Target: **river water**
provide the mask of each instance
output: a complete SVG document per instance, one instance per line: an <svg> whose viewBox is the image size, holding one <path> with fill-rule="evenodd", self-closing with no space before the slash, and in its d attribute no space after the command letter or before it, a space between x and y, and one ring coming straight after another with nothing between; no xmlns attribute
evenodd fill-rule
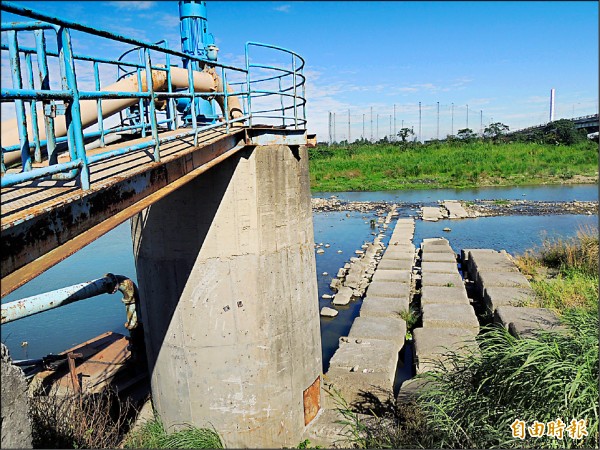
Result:
<svg viewBox="0 0 600 450"><path fill-rule="evenodd" d="M56 353L107 331L125 333L125 311L118 294L95 297L1 326L1 339L10 349L13 359L37 358L52 353ZM513 254L518 254L541 243L545 237L572 237L582 226L597 226L599 216L569 215L552 215L548 216L507 216L433 222L416 221L414 242L417 247L424 237L447 237L456 253L463 248L487 248L504 249ZM124 275L136 280L129 224L128 221L4 298L3 303L100 277L109 272ZM473 189L465 190L426 190L373 192L317 193L313 197L327 197L334 195L349 201L432 202L447 199L512 199L578 201L596 201L598 197L598 185L572 185ZM330 293L329 282L362 244L373 239L369 221L375 214L354 212L323 212L314 214L315 242L331 245L316 257L320 308L329 305L331 301L320 298L323 294ZM357 301L338 309L341 313L334 319L321 319L324 368L326 369L341 336L347 335L353 320L358 314L361 302ZM415 210L399 208L400 217L417 214ZM450 227L452 232L443 232L444 227Z"/></svg>

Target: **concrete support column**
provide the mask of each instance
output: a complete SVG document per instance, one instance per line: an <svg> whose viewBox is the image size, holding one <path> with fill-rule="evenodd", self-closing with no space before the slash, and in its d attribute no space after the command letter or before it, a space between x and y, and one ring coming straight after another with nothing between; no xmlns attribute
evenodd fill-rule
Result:
<svg viewBox="0 0 600 450"><path fill-rule="evenodd" d="M306 425L317 412L320 404L321 347L313 229L306 147L258 146L239 152L160 201L132 219L132 231L154 405L167 427L189 423L199 427L214 426L223 438L227 447L247 447L296 446Z"/></svg>

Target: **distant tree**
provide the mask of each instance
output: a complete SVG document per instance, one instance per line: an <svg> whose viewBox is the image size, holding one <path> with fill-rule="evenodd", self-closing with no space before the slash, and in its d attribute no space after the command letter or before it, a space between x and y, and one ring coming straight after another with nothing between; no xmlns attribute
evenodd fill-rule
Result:
<svg viewBox="0 0 600 450"><path fill-rule="evenodd" d="M477 135L473 130L469 128L464 128L466 129L459 129L457 133L457 137L461 140L465 142L470 142L476 139Z"/></svg>
<svg viewBox="0 0 600 450"><path fill-rule="evenodd" d="M485 128L483 134L484 138L493 140L495 142L499 140L505 133L509 131L509 127L503 123L497 122L491 124Z"/></svg>
<svg viewBox="0 0 600 450"><path fill-rule="evenodd" d="M575 128L575 124L571 120L565 119L561 119L556 121L548 123L543 130L544 136L544 140L548 143L559 145L572 145L582 140L584 135Z"/></svg>
<svg viewBox="0 0 600 450"><path fill-rule="evenodd" d="M409 136L410 135L414 135L414 132L409 128L403 128L398 131L397 136L401 138L401 142L404 143L406 142Z"/></svg>

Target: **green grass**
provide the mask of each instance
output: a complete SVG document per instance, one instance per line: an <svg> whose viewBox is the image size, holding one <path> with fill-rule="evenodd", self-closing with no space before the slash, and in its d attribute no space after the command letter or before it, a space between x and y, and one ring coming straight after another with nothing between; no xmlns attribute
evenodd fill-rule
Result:
<svg viewBox="0 0 600 450"><path fill-rule="evenodd" d="M186 449L190 448L201 449L222 449L223 445L217 432L211 429L190 427L173 433L168 433L165 429L163 424L157 417L152 420L147 422L138 430L129 435L124 446L125 448L170 449Z"/></svg>
<svg viewBox="0 0 600 450"><path fill-rule="evenodd" d="M585 141L571 146L559 146L543 144L521 143L494 144L489 142L462 143L458 144L440 143L402 147L390 144L376 144L340 146L320 146L310 150L311 188L316 191L367 191L401 189L418 189L452 187L470 187L492 185L510 185L539 184L551 182L560 183L577 175L596 176L598 160L597 144Z"/></svg>
<svg viewBox="0 0 600 450"><path fill-rule="evenodd" d="M535 338L516 339L503 328L493 328L480 339L480 354L454 355L450 367L424 376L433 383L420 399L420 405L439 434L438 446L454 448L508 448L523 447L548 448L597 447L598 431L598 314L590 311L568 311L563 317L569 329L568 333L542 333ZM561 418L568 426L572 419L587 419L588 436L581 440L574 440L567 436L561 440L546 436L537 439L529 437L524 441L511 437L510 424L517 418L531 425L535 420L546 423Z"/></svg>
<svg viewBox="0 0 600 450"><path fill-rule="evenodd" d="M560 314L571 309L578 309L597 310L599 293L598 258L599 240L597 227L587 227L579 230L576 236L570 239L564 239L546 240L539 249L532 250L517 258L517 263L521 270L532 278L531 284L536 293L536 299L530 306L550 308Z"/></svg>

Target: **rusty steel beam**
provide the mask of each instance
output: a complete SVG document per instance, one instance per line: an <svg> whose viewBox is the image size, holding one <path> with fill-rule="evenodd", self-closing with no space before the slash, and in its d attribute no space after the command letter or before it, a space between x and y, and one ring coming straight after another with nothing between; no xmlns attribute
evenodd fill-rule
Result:
<svg viewBox="0 0 600 450"><path fill-rule="evenodd" d="M109 185L83 192L71 201L56 206L49 210L38 211L2 230L2 238L0 243L1 265L1 296L3 297L95 240L166 195L245 147L248 140L246 133L241 131L226 136L208 145L196 148L193 153L186 152L167 161L153 164L145 171L129 177L119 177Z"/></svg>

